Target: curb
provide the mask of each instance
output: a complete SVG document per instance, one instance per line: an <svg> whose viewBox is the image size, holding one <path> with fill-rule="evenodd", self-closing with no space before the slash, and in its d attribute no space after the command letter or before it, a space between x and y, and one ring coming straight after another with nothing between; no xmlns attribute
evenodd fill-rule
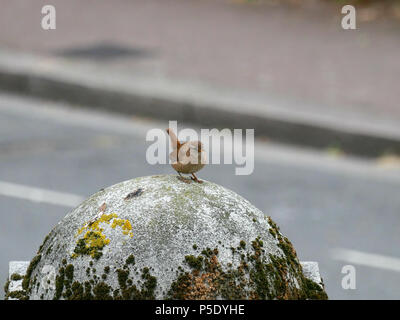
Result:
<svg viewBox="0 0 400 320"><path fill-rule="evenodd" d="M335 119L320 115L299 113L271 107L271 104L248 97L231 96L232 92L226 94L222 91L211 90L205 87L193 86L186 83L179 84L160 79L147 79L136 76L124 77L118 74L98 70L95 66L82 65L58 59L31 56L19 54L7 54L0 52L0 90L54 100L61 100L73 104L80 104L93 108L128 114L195 124L202 127L231 128L254 128L257 137L264 136L273 141L317 148L335 147L346 153L360 156L375 157L388 152L400 154L400 131L374 126L367 122L354 121L350 119Z"/></svg>

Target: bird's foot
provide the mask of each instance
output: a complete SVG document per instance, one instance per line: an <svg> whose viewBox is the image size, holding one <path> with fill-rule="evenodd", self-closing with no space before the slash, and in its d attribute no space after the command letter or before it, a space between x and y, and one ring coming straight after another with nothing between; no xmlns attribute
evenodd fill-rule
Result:
<svg viewBox="0 0 400 320"><path fill-rule="evenodd" d="M192 178L192 180L197 182L198 183L203 183L203 181L198 179L196 175L193 173L192 174L191 180Z"/></svg>
<svg viewBox="0 0 400 320"><path fill-rule="evenodd" d="M187 178L184 177L180 175L180 176L177 177L177 179L185 183L189 184L191 183L191 179Z"/></svg>

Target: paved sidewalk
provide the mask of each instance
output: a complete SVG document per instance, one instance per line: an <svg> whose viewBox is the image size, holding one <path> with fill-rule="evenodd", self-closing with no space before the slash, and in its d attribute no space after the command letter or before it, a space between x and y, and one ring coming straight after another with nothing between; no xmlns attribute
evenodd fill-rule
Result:
<svg viewBox="0 0 400 320"><path fill-rule="evenodd" d="M398 81L400 77L399 40L400 23L393 20L380 20L367 23L359 22L357 31L341 30L339 9L319 1L305 1L301 7L282 4L249 5L234 1L191 0L101 1L51 1L57 11L57 30L45 31L40 28L41 8L46 1L0 0L0 45L5 65L9 56L15 56L15 52L30 53L44 61L41 72L48 76L48 72L58 70L58 85L63 87L66 73L59 70L71 68L78 87L86 89L94 84L86 79L102 77L99 81L112 87L113 98L116 83L126 81L125 89L133 90L138 87L158 93L163 92L162 102L166 107L175 105L175 110L185 114L184 120L197 120L194 105L204 107L204 101L208 101L204 114L208 116L216 104L225 108L214 113L236 120L227 124L267 128L262 133L273 139L322 147L337 145L348 151L360 154L378 155L386 151L399 151L400 115ZM182 102L177 108L174 100L163 99L173 95ZM144 115L157 116L161 111L156 108ZM247 111L250 118L236 117ZM122 102L106 96L109 102ZM64 94L74 92L65 89Z"/></svg>

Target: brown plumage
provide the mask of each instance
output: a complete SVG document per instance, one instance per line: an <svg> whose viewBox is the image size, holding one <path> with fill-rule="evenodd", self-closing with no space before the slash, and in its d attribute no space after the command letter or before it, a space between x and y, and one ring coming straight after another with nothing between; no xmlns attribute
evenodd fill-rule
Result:
<svg viewBox="0 0 400 320"><path fill-rule="evenodd" d="M169 128L166 130L170 137L172 144L173 150L170 155L170 159L173 161L172 166L178 173L182 179L181 173L187 174L191 174L194 181L199 183L203 182L196 177L195 173L202 169L205 165L207 160L206 154L203 148L203 144L199 141L190 141L181 143L177 138L173 130Z"/></svg>

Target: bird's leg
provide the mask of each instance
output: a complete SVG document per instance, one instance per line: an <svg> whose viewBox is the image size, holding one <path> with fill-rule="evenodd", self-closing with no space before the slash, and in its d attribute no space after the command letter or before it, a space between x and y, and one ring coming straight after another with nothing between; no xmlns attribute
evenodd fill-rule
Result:
<svg viewBox="0 0 400 320"><path fill-rule="evenodd" d="M193 175L192 180L193 180L199 183L203 183L203 181L198 179L196 175L193 173L192 172L192 177Z"/></svg>
<svg viewBox="0 0 400 320"><path fill-rule="evenodd" d="M178 179L186 183L190 183L191 181L191 180L182 176L180 172L178 172L179 176Z"/></svg>

